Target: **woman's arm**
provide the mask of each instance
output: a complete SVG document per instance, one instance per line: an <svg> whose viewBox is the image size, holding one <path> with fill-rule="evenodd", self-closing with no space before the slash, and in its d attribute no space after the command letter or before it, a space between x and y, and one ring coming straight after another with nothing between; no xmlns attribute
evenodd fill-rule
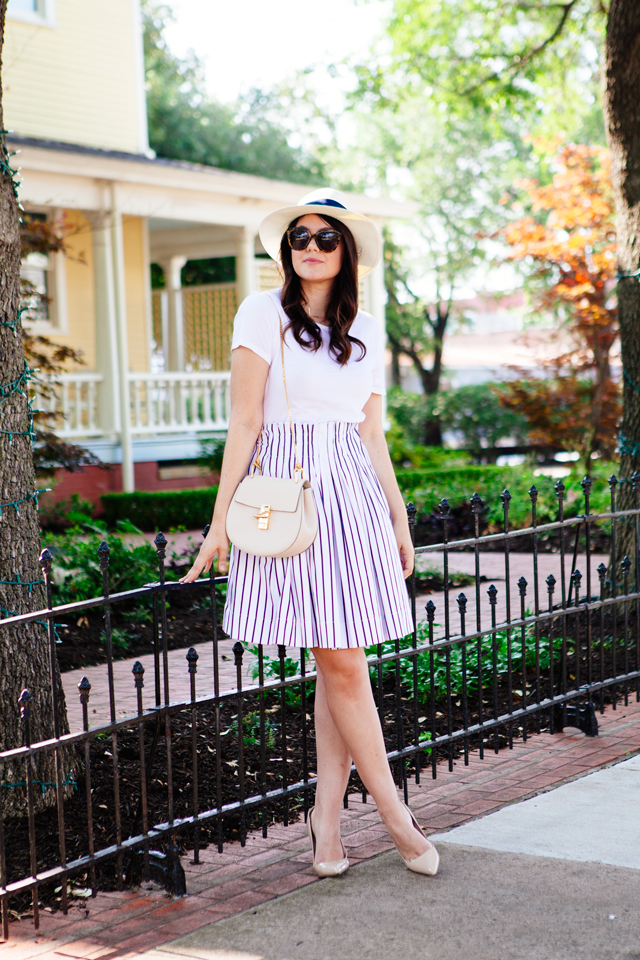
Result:
<svg viewBox="0 0 640 960"><path fill-rule="evenodd" d="M378 394L372 394L363 409L365 420L359 424L360 437L369 455L375 472L388 502L405 578L410 577L414 564L414 549L412 544L405 505L398 486L388 449L382 423L382 397Z"/></svg>
<svg viewBox="0 0 640 960"><path fill-rule="evenodd" d="M248 464L258 435L262 427L264 395L269 368L268 363L247 347L239 347L232 352L230 385L231 401L231 413L221 472L220 481L210 528L192 568L180 582L190 582L198 578L202 571L208 572L217 554L220 573L226 572L228 541L226 530L226 518L229 506L238 485L246 474Z"/></svg>

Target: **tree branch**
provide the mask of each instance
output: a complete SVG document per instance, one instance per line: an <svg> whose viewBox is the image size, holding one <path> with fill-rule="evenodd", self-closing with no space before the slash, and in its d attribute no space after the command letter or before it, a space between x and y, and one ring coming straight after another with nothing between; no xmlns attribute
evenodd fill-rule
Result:
<svg viewBox="0 0 640 960"><path fill-rule="evenodd" d="M567 4L553 4L552 6L562 9L562 13L558 22L552 33L548 37L535 47L519 56L517 55L512 58L512 62L503 73L494 70L475 84L463 90L463 95L467 96L475 92L487 83L501 78L505 73L518 73L522 67L529 63L560 36L568 19L569 15L578 0L568 0Z"/></svg>

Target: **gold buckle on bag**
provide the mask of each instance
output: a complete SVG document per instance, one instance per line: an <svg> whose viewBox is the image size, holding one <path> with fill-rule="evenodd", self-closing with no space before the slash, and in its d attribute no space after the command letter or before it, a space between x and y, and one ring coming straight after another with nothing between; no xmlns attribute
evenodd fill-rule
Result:
<svg viewBox="0 0 640 960"><path fill-rule="evenodd" d="M263 504L260 509L260 513L258 515L254 515L254 518L258 520L258 530L268 530L269 528L271 508L269 504Z"/></svg>

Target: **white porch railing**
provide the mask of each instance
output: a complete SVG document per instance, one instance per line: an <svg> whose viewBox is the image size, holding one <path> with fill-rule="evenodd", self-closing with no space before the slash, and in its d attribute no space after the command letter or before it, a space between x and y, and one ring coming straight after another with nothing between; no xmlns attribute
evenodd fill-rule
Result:
<svg viewBox="0 0 640 960"><path fill-rule="evenodd" d="M132 435L219 430L227 429L230 409L229 387L230 373L226 371L213 372L170 372L159 374L129 374L131 422Z"/></svg>
<svg viewBox="0 0 640 960"><path fill-rule="evenodd" d="M70 440L100 436L104 431L99 423L98 410L98 391L103 378L101 374L88 372L80 372L58 375L54 382L44 378L32 382L35 399L32 408L59 415L57 422L50 425L59 437Z"/></svg>
<svg viewBox="0 0 640 960"><path fill-rule="evenodd" d="M132 436L190 432L202 433L227 429L230 409L229 384L230 372L202 372L132 373L128 375L130 404L129 411ZM55 383L47 384L46 391L40 383L34 383L35 400L34 408L58 414L55 432L62 439L77 440L101 436L108 432L100 421L100 395L103 379L102 374L81 372L58 375Z"/></svg>

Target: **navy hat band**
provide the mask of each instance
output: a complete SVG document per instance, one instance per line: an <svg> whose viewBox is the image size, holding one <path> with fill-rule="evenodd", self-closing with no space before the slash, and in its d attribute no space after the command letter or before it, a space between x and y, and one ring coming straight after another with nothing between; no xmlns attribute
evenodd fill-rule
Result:
<svg viewBox="0 0 640 960"><path fill-rule="evenodd" d="M343 209L347 209L344 205L333 199L326 198L328 199L322 199L314 200L310 201L308 205L319 206L317 205L326 206L330 206L337 207Z"/></svg>

